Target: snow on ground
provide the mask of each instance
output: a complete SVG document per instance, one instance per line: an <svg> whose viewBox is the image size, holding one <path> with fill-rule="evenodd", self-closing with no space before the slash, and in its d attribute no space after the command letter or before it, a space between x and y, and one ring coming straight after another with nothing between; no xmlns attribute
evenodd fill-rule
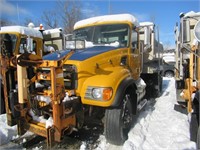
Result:
<svg viewBox="0 0 200 150"><path fill-rule="evenodd" d="M190 141L189 126L189 118L188 116L174 110L174 104L177 104L176 100L175 79L169 79L165 78L164 82L164 89L166 84L169 84L161 97L157 98L154 106L149 105L146 110L139 116L138 123L133 127L129 133L129 138L122 147L125 149L180 149L196 149L195 143Z"/></svg>
<svg viewBox="0 0 200 150"><path fill-rule="evenodd" d="M7 125L7 121L6 114L2 114L4 115L0 115L0 145L6 144L7 143L11 140L12 140L13 137L17 135L17 126L9 127L11 126Z"/></svg>
<svg viewBox="0 0 200 150"><path fill-rule="evenodd" d="M183 114L174 110L174 104L177 104L176 99L175 80L172 78L164 78L163 87L163 94L158 98L153 101L149 101L144 111L142 111L138 117L137 122L133 126L128 135L128 139L123 146L115 146L110 144L106 142L104 134L99 136L98 143L96 150L113 150L117 149L128 150L171 150L171 149L175 150L196 149L196 144L190 141L189 128L189 116ZM16 126L10 128L7 124L6 115L0 115L0 148L1 148L12 139L17 137L17 130ZM84 141L80 147L80 150L86 150L86 144Z"/></svg>
<svg viewBox="0 0 200 150"><path fill-rule="evenodd" d="M153 102L149 101L144 111L140 113L139 118L138 116L137 122L130 131L128 135L129 136L127 141L125 141L124 145L120 147L112 145L108 143L107 144L104 135L100 136L100 145L95 149L100 150L100 149L109 150L115 149L132 150L171 150L196 149L196 144L190 140L189 127L189 116L183 114L174 110L174 104L176 104L176 97L175 82L174 78L164 78L163 87L163 94Z"/></svg>

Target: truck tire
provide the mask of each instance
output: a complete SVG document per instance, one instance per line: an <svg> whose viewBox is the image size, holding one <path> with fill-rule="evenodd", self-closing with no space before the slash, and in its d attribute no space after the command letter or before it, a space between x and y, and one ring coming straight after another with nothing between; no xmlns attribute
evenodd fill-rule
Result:
<svg viewBox="0 0 200 150"><path fill-rule="evenodd" d="M200 126L198 127L197 136L197 142L196 140L197 145L197 149L199 150L200 148Z"/></svg>
<svg viewBox="0 0 200 150"><path fill-rule="evenodd" d="M1 108L0 106L0 114L4 114L6 112L5 108L5 104L4 97L3 85L1 83L1 91L0 96L1 94L0 104Z"/></svg>
<svg viewBox="0 0 200 150"><path fill-rule="evenodd" d="M133 119L133 108L131 104L131 96L130 92L126 92L123 97L123 101L120 106L121 107L111 109L107 109L105 115L105 136L108 142L112 144L118 145L122 145L128 137L128 133L131 127L131 126Z"/></svg>
<svg viewBox="0 0 200 150"><path fill-rule="evenodd" d="M170 78L174 77L174 72L170 71L166 71L164 76Z"/></svg>

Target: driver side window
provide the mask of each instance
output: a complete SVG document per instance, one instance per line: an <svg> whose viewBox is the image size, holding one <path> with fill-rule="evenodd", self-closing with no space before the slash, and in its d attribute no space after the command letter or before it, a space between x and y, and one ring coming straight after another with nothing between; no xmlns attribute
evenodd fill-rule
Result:
<svg viewBox="0 0 200 150"><path fill-rule="evenodd" d="M21 38L20 42L19 53L22 54L26 52L32 53L33 52L37 53L36 52L37 44L35 40L31 39L33 41L29 43L28 42L28 38L24 37L25 38Z"/></svg>
<svg viewBox="0 0 200 150"><path fill-rule="evenodd" d="M26 44L26 39L24 38L23 37L20 41L19 53L22 54L26 51L27 43Z"/></svg>

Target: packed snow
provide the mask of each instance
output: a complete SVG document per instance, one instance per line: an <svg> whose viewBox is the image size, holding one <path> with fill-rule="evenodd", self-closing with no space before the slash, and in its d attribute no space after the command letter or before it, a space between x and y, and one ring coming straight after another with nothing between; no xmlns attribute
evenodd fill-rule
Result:
<svg viewBox="0 0 200 150"><path fill-rule="evenodd" d="M0 28L0 32L9 32L7 33L12 32L17 32L21 34L23 34L29 36L37 37L43 39L43 37L40 31L36 30L32 28L20 26L5 26Z"/></svg>
<svg viewBox="0 0 200 150"><path fill-rule="evenodd" d="M132 15L128 14L117 14L115 15L110 15L100 16L94 17L87 19L82 20L77 22L74 26L74 29L76 29L84 26L93 24L98 22L99 23L104 22L119 21L117 22L123 21L127 21L132 23L137 26L139 26L138 20Z"/></svg>
<svg viewBox="0 0 200 150"><path fill-rule="evenodd" d="M152 101L148 101L147 105L143 111L139 114L137 120L133 125L128 135L128 140L121 146L117 146L107 143L104 135L100 135L98 140L96 150L112 150L116 149L129 150L160 150L169 150L174 149L172 150L177 150L190 149L188 150L196 149L196 144L190 140L189 127L190 115L186 115L174 110L174 104L176 104L176 97L175 82L174 78L164 78L163 87L163 92L161 96ZM6 144L9 144L9 141L17 137L17 126L11 127L7 125L6 114L0 116L0 148L4 148ZM80 147L80 150L87 150L87 143L83 141Z"/></svg>
<svg viewBox="0 0 200 150"><path fill-rule="evenodd" d="M123 146L115 146L107 143L105 138L102 134L99 138L100 143L96 149L99 150L112 150L116 149L129 150L159 150L163 149L168 150L180 150L187 149L189 150L196 149L196 143L191 141L190 140L189 125L190 115L186 115L181 113L174 110L174 105L177 104L176 97L175 82L174 78L164 78L163 87L163 94L159 98L155 99L155 102L149 101L144 111L140 113L136 123L133 126L128 135L128 139ZM81 150L83 150L85 146L84 147L85 142L81 146Z"/></svg>

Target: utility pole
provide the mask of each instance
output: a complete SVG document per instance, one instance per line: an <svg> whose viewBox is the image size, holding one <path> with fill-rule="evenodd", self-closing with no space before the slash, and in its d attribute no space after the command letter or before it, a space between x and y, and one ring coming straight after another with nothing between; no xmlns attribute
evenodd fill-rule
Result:
<svg viewBox="0 0 200 150"><path fill-rule="evenodd" d="M19 14L18 3L17 5L17 9L18 21L19 26L20 25L20 21Z"/></svg>
<svg viewBox="0 0 200 150"><path fill-rule="evenodd" d="M108 14L111 14L111 5L110 0L108 0Z"/></svg>

